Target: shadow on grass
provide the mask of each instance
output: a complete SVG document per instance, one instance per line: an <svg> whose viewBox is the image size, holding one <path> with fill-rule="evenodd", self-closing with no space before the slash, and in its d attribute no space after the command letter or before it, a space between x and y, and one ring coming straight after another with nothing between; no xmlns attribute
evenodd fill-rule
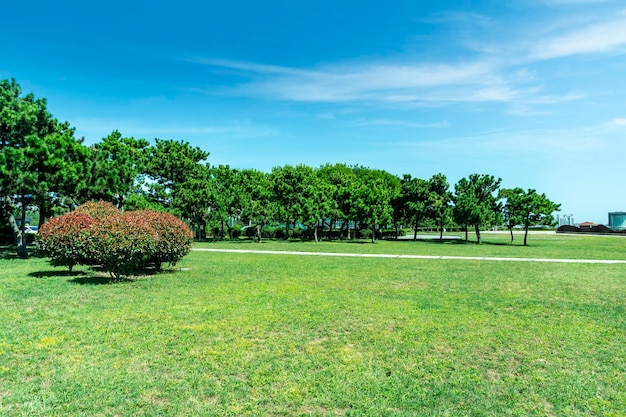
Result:
<svg viewBox="0 0 626 417"><path fill-rule="evenodd" d="M17 250L15 245L7 244L3 244L5 245L0 245L0 259L15 259L17 260L22 259L27 260L28 258L21 258L17 256ZM39 250L38 250L36 246L28 246L28 252L29 258L41 258L45 257L45 255L41 254Z"/></svg>
<svg viewBox="0 0 626 417"><path fill-rule="evenodd" d="M135 279L128 277L124 277L116 278L109 276L102 276L98 275L96 276L92 276L78 277L68 280L68 282L80 285L106 285L113 284L130 283L135 281Z"/></svg>
<svg viewBox="0 0 626 417"><path fill-rule="evenodd" d="M88 274L84 271L79 271L57 270L51 270L49 271L38 271L29 273L28 276L36 278L43 278L64 277L70 277L83 276Z"/></svg>
<svg viewBox="0 0 626 417"><path fill-rule="evenodd" d="M473 245L477 244L475 240L470 240L466 241L464 238L454 237L445 237L440 240L438 236L428 237L421 236L414 240L413 238L404 238L396 239L392 238L384 239L377 239L375 243L380 241L389 242L419 243L420 244ZM261 242L251 239L235 238L231 240L209 240L195 241L198 243L204 242L209 243L214 243L228 245L256 245L275 242L278 243L291 243L314 242L312 240L297 238L291 238L287 240L274 238L264 238ZM344 244L367 245L372 245L371 239L330 239L324 238L319 241L326 243ZM481 245L488 246L511 246L510 242L492 242L483 240ZM519 246L516 241L512 246Z"/></svg>
<svg viewBox="0 0 626 417"><path fill-rule="evenodd" d="M100 267L96 266L91 268L95 272L91 274L84 273L83 275L67 281L69 282L81 285L101 285L114 284L131 283L143 278L153 277L165 274L170 274L177 271L174 269L163 269L158 271L153 268L146 268L135 271L130 275L122 276L118 278L112 276L106 271Z"/></svg>

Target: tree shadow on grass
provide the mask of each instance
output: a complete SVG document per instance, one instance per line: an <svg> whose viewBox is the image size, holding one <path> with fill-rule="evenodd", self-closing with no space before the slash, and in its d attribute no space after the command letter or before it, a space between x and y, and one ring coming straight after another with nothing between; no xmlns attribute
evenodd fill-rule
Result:
<svg viewBox="0 0 626 417"><path fill-rule="evenodd" d="M26 260L29 258L41 258L46 257L41 252L36 246L28 246L28 258L21 258L17 256L17 250L15 245L7 244L2 244L0 247L0 259L7 259Z"/></svg>

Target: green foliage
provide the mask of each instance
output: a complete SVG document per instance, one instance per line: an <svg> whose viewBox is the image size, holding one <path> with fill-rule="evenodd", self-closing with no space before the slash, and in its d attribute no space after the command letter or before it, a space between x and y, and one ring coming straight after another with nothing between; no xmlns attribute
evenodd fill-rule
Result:
<svg viewBox="0 0 626 417"><path fill-rule="evenodd" d="M73 129L66 123L60 123L48 112L46 99L36 99L33 94L22 95L20 86L13 80L0 80L0 198L3 202L0 209L5 212L7 217L12 217L15 208L20 207L24 218L28 203L38 205L43 219L49 212L46 202L50 199L50 194L63 195L79 187L83 161L76 150L82 143L73 138ZM18 230L13 219L9 219L20 256L28 257L23 227Z"/></svg>
<svg viewBox="0 0 626 417"><path fill-rule="evenodd" d="M247 169L240 172L241 184L240 192L241 204L241 219L246 223L253 225L256 230L256 237L259 242L263 239L263 228L272 220L277 217L276 214L278 210L276 202L273 197L271 185L272 184L270 175L260 171Z"/></svg>
<svg viewBox="0 0 626 417"><path fill-rule="evenodd" d="M560 205L551 201L543 194L538 194L533 188L526 191L518 187L511 189L504 189L500 190L499 197L504 199L503 212L505 223L511 232L511 243L513 239L512 227L519 225L523 225L525 230L524 241L524 245L527 245L527 239L529 227L535 225L543 225L550 226L554 224L553 213L559 210Z"/></svg>
<svg viewBox="0 0 626 417"><path fill-rule="evenodd" d="M210 168L211 178L211 218L218 224L220 237L223 239L225 235L224 228L226 227L228 231L228 236L230 239L235 238L239 235L230 223L231 219L240 217L242 210L242 196L239 171L231 168L227 165L221 165Z"/></svg>
<svg viewBox="0 0 626 417"><path fill-rule="evenodd" d="M55 213L63 213L84 201L103 200L120 209L166 211L185 219L202 238L208 228L215 230L214 236L236 238L239 234L232 226L235 222L252 225L259 241L268 235L319 240L323 236L349 238L355 229L369 228L372 240L391 224L397 229L408 225L415 230L424 225L433 226L442 231L452 215L461 227L474 226L480 243L480 228L499 223L500 209L495 197L500 181L492 176L472 174L455 185L455 195L453 200L445 175L437 174L426 180L405 175L402 179L385 171L356 165L326 164L316 169L302 164L275 167L270 174L254 170L239 170L226 165L210 167L206 160L209 153L184 141L156 139L152 147L147 140L124 137L117 129L90 148L74 137L74 129L67 123L60 123L48 112L46 100L23 94L16 80L0 80L0 207L7 217L20 253L27 254L24 236L16 225L15 217L24 216L27 209L34 208L40 213L41 222ZM543 195L528 196L523 205L530 212L514 214L514 200L504 211L507 223L516 222L526 227L547 222L553 204ZM285 224L283 232L263 233L267 224ZM304 232L294 230L298 223L306 227Z"/></svg>
<svg viewBox="0 0 626 417"><path fill-rule="evenodd" d="M112 201L117 207L122 207L127 196L134 188L144 168L146 157L146 150L149 144L147 140L123 137L119 131L116 130L90 148L89 163L89 178L86 187L81 191L79 201L98 200Z"/></svg>
<svg viewBox="0 0 626 417"><path fill-rule="evenodd" d="M459 224L466 227L470 225L474 226L477 238L477 244L481 243L480 227L492 224L496 219L500 211L496 196L501 180L489 175L472 174L467 178L462 178L455 186L455 194L454 201L455 205L453 213L455 221Z"/></svg>

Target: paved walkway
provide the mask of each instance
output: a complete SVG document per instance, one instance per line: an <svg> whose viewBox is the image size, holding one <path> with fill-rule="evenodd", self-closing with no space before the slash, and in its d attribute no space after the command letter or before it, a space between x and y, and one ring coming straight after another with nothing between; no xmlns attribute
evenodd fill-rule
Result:
<svg viewBox="0 0 626 417"><path fill-rule="evenodd" d="M258 250L224 249L202 248L194 248L191 250L198 251L248 254L292 255L303 256L319 256L342 257L384 258L411 259L459 260L484 261L534 262L555 263L576 263L599 264L626 264L626 260L604 260L582 259L558 259L536 258L516 258L494 257L476 257L454 256L409 255L379 254L341 253L317 252L280 251Z"/></svg>

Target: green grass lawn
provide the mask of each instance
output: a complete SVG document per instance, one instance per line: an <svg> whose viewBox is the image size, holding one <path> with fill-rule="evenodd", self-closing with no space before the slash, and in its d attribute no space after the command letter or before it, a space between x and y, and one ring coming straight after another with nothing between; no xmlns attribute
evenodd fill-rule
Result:
<svg viewBox="0 0 626 417"><path fill-rule="evenodd" d="M438 234L433 236L436 240L426 241L409 241L379 240L373 245L369 240L339 241L323 241L319 242L295 240L265 240L260 243L246 239L231 241L203 242L196 244L197 247L211 248L250 249L292 251L370 253L428 255L439 256L445 255L460 256L533 258L597 259L626 260L626 236L569 235L557 234L530 234L528 240L528 246L523 246L523 234L515 234L514 244L510 245L510 236L506 234L483 233L483 244L477 245L470 239L475 239L475 235L471 234L469 243L462 240L438 242ZM456 233L451 236L464 236L464 234Z"/></svg>
<svg viewBox="0 0 626 417"><path fill-rule="evenodd" d="M626 407L626 265L557 264L366 258L331 258L192 252L175 268L163 273L115 283L82 267L72 275L37 258L24 261L5 256L0 261L0 416L195 416L204 415L523 416L622 416ZM553 240L532 238L530 247L508 247L487 237L485 246L382 241L379 245L348 243L321 244L270 242L255 246L267 249L317 250L343 252L368 252L498 256L528 253L538 257L617 259L626 239L552 236ZM199 246L256 248L245 243L218 243Z"/></svg>

